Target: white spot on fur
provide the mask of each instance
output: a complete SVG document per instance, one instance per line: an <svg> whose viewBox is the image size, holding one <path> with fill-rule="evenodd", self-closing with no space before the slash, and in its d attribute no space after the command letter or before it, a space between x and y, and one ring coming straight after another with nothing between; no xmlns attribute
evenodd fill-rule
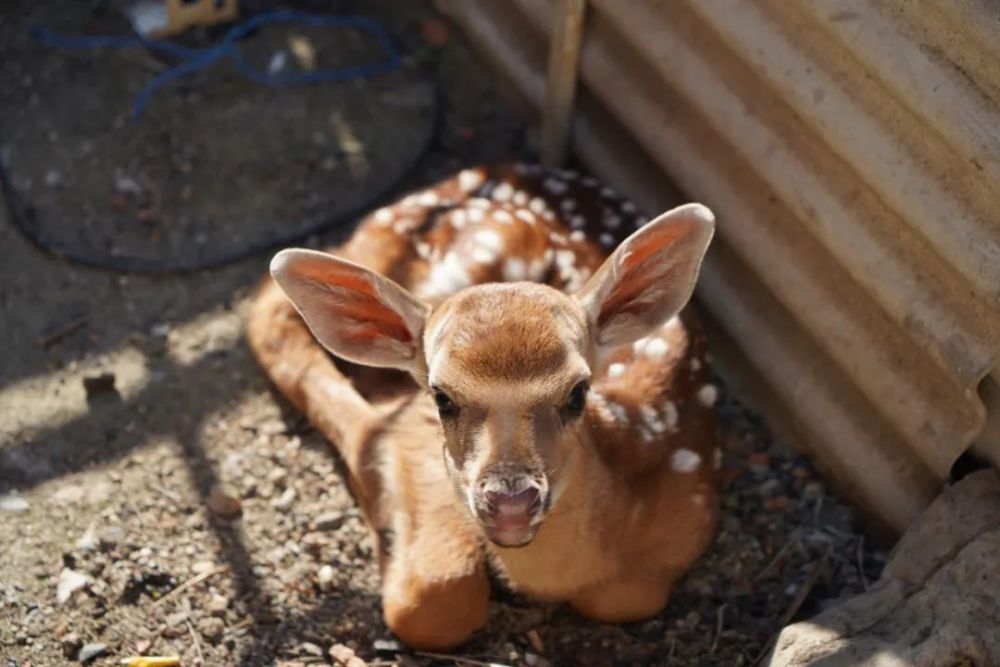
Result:
<svg viewBox="0 0 1000 667"><path fill-rule="evenodd" d="M417 201L421 206L430 207L438 205L439 201L438 195L433 191L427 191L420 194Z"/></svg>
<svg viewBox="0 0 1000 667"><path fill-rule="evenodd" d="M646 427L652 432L658 435L665 433L667 429L666 423L661 420L656 410L652 406L646 405L640 406L640 414Z"/></svg>
<svg viewBox="0 0 1000 667"><path fill-rule="evenodd" d="M433 247L429 244L424 242L415 242L414 246L421 258L425 259L429 259Z"/></svg>
<svg viewBox="0 0 1000 667"><path fill-rule="evenodd" d="M621 206L621 210L625 213L631 215L636 213L636 208L634 204L630 201L625 200Z"/></svg>
<svg viewBox="0 0 1000 667"><path fill-rule="evenodd" d="M555 243L560 245L564 245L566 243L567 239L565 235L560 234L556 232L551 232L549 235L549 239Z"/></svg>
<svg viewBox="0 0 1000 667"><path fill-rule="evenodd" d="M594 187L598 185L598 182L596 178L589 176L587 176L582 179L582 184L588 187Z"/></svg>
<svg viewBox="0 0 1000 667"><path fill-rule="evenodd" d="M484 182L485 177L480 170L472 169L467 169L460 172L459 177L459 186L464 192L469 192L479 187Z"/></svg>
<svg viewBox="0 0 1000 667"><path fill-rule="evenodd" d="M576 208L577 204L576 200L572 198L566 198L561 201L559 205L560 210L567 212L571 212Z"/></svg>
<svg viewBox="0 0 1000 667"><path fill-rule="evenodd" d="M607 405L609 410L617 421L624 423L628 423L628 416L625 407L617 402L609 401Z"/></svg>
<svg viewBox="0 0 1000 667"><path fill-rule="evenodd" d="M643 349L644 354L654 359L661 359L665 358L669 350L669 346L667 342L661 338L649 338Z"/></svg>
<svg viewBox="0 0 1000 667"><path fill-rule="evenodd" d="M528 278L534 281L541 281L545 274L549 263L548 261L540 260L536 259L531 261L528 267Z"/></svg>
<svg viewBox="0 0 1000 667"><path fill-rule="evenodd" d="M635 220L635 227L640 228L649 223L649 219L644 216L638 216Z"/></svg>
<svg viewBox="0 0 1000 667"><path fill-rule="evenodd" d="M536 219L533 213L529 210L521 208L515 211L514 215L518 218L529 224L533 224Z"/></svg>
<svg viewBox="0 0 1000 667"><path fill-rule="evenodd" d="M374 215L374 220L384 226L388 226L393 220L394 216L391 210L386 207L384 207L377 210Z"/></svg>
<svg viewBox="0 0 1000 667"><path fill-rule="evenodd" d="M621 224L621 218L615 215L610 215L603 219L604 226L610 229L614 230L619 228Z"/></svg>
<svg viewBox="0 0 1000 667"><path fill-rule="evenodd" d="M700 465L701 461L701 457L696 453L690 450L681 448L674 451L671 458L671 466L673 471L681 473L690 473L696 471Z"/></svg>
<svg viewBox="0 0 1000 667"><path fill-rule="evenodd" d="M700 388L697 393L697 397L700 403L706 407L710 407L714 406L718 398L718 388L711 384L706 384Z"/></svg>
<svg viewBox="0 0 1000 667"><path fill-rule="evenodd" d="M504 224L511 224L513 221L513 216L508 212L504 210L497 210L492 213L493 219L499 223Z"/></svg>
<svg viewBox="0 0 1000 667"><path fill-rule="evenodd" d="M503 265L503 271L504 279L510 281L524 281L527 277L527 266L522 258L508 258Z"/></svg>
<svg viewBox="0 0 1000 667"><path fill-rule="evenodd" d="M613 414L610 410L607 401L603 395L595 391L591 391L588 398L588 403L594 407L598 414L598 418L605 422L610 423L615 421L615 418Z"/></svg>
<svg viewBox="0 0 1000 667"><path fill-rule="evenodd" d="M678 410L674 402L667 400L663 407L663 419L668 429L672 431L676 429L679 418Z"/></svg>
<svg viewBox="0 0 1000 667"><path fill-rule="evenodd" d="M690 362L690 369L695 372L701 369L701 361L697 358L692 358Z"/></svg>
<svg viewBox="0 0 1000 667"><path fill-rule="evenodd" d="M485 215L483 210L479 208L470 208L467 213L469 221L474 223L482 221Z"/></svg>
<svg viewBox="0 0 1000 667"><path fill-rule="evenodd" d="M613 378L619 377L624 374L626 368L625 364L621 363L614 363L609 366L607 372L608 377Z"/></svg>
<svg viewBox="0 0 1000 667"><path fill-rule="evenodd" d="M478 263L487 264L493 263L498 257L498 253L491 249L483 247L477 247L472 251L471 256L474 261Z"/></svg>
<svg viewBox="0 0 1000 667"><path fill-rule="evenodd" d="M608 233L602 233L599 238L599 241L601 245L607 248L611 247L615 244L615 240L614 236Z"/></svg>
<svg viewBox="0 0 1000 667"><path fill-rule="evenodd" d="M547 210L547 206L544 199L539 197L535 197L530 200L528 205L529 209L536 214L540 215Z"/></svg>
<svg viewBox="0 0 1000 667"><path fill-rule="evenodd" d="M528 195L523 191L519 190L515 192L512 198L513 204L517 206L525 206L528 201Z"/></svg>
<svg viewBox="0 0 1000 667"><path fill-rule="evenodd" d="M447 296L469 286L472 282L465 265L457 253L449 252L442 260L432 266L424 291L428 296Z"/></svg>
<svg viewBox="0 0 1000 667"><path fill-rule="evenodd" d="M466 222L467 215L464 210L459 209L452 212L450 218L451 223L456 229L460 229L464 227Z"/></svg>
<svg viewBox="0 0 1000 667"><path fill-rule="evenodd" d="M576 230L571 232L569 236L570 240L579 243L583 243L586 239L586 233L582 230Z"/></svg>
<svg viewBox="0 0 1000 667"><path fill-rule="evenodd" d="M475 242L489 249L497 251L502 250L503 242L499 233L493 230L487 230L476 231L474 238Z"/></svg>
<svg viewBox="0 0 1000 667"><path fill-rule="evenodd" d="M579 230L586 227L586 220L583 216L577 215L570 218L570 224L571 228Z"/></svg>
<svg viewBox="0 0 1000 667"><path fill-rule="evenodd" d="M601 188L600 193L601 196L607 198L613 198L617 196L615 191L610 188L605 186Z"/></svg>
<svg viewBox="0 0 1000 667"><path fill-rule="evenodd" d="M504 202L509 201L513 195L513 189L511 185L505 182L501 182L492 192L492 198L497 201Z"/></svg>

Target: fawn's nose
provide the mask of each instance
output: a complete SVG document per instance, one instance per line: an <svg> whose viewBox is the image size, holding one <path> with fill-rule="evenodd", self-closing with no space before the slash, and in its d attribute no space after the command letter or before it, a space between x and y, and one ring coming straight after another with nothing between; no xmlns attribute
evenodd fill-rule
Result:
<svg viewBox="0 0 1000 667"><path fill-rule="evenodd" d="M534 513L540 503L540 496L539 491L534 485L517 492L505 491L487 491L485 495L489 514L494 517L529 516Z"/></svg>

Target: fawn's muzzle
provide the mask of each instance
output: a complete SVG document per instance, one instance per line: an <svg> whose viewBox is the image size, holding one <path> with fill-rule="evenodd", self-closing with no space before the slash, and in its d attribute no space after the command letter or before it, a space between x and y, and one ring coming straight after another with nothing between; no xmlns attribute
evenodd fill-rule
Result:
<svg viewBox="0 0 1000 667"><path fill-rule="evenodd" d="M499 546L514 547L527 545L534 538L544 514L544 491L533 480L529 482L497 484L488 482L481 487L480 501L477 505L477 516L489 539Z"/></svg>

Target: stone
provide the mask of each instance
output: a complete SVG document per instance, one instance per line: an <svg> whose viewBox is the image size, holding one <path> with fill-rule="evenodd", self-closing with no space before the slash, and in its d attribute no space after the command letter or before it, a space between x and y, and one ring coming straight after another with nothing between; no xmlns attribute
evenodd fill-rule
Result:
<svg viewBox="0 0 1000 667"><path fill-rule="evenodd" d="M21 497L16 495L0 495L0 511L3 511L13 513L22 513L28 511L30 507L28 501Z"/></svg>
<svg viewBox="0 0 1000 667"><path fill-rule="evenodd" d="M325 564L319 568L316 576L317 578L317 583L321 591L328 592L333 589L334 579L335 573L333 568L330 564Z"/></svg>
<svg viewBox="0 0 1000 667"><path fill-rule="evenodd" d="M348 646L339 643L333 645L329 651L329 655L333 660L334 664L343 667L367 667L367 663L356 655L355 651Z"/></svg>
<svg viewBox="0 0 1000 667"><path fill-rule="evenodd" d="M69 600L74 594L88 586L91 581L90 577L69 568L63 568L59 574L57 580L57 600L59 604L63 604Z"/></svg>
<svg viewBox="0 0 1000 667"><path fill-rule="evenodd" d="M82 645L82 641L78 634L74 632L70 632L60 637L59 640L62 651L66 658L72 659L78 652Z"/></svg>
<svg viewBox="0 0 1000 667"><path fill-rule="evenodd" d="M322 514L314 519L313 524L314 529L318 531L333 531L339 529L343 524L346 518L345 512L328 512Z"/></svg>
<svg viewBox="0 0 1000 667"><path fill-rule="evenodd" d="M77 657L78 661L82 663L87 663L107 653L107 648L105 644L99 643L88 643L81 648Z"/></svg>
<svg viewBox="0 0 1000 667"><path fill-rule="evenodd" d="M867 667L932 667L942 665L1000 665L1000 632L996 632L1000 611L1000 569L997 565L997 555L1000 551L1000 474L992 470L982 470L945 489L895 546L881 578L868 592L850 599L805 622L790 625L781 631L766 667L846 667L860 665Z"/></svg>
<svg viewBox="0 0 1000 667"><path fill-rule="evenodd" d="M211 616L224 617L229 607L229 600L224 596L213 593L206 606L207 611Z"/></svg>
<svg viewBox="0 0 1000 667"><path fill-rule="evenodd" d="M224 635L226 628L224 621L216 617L207 617L200 620L197 625L198 632L210 642L215 643L219 641Z"/></svg>

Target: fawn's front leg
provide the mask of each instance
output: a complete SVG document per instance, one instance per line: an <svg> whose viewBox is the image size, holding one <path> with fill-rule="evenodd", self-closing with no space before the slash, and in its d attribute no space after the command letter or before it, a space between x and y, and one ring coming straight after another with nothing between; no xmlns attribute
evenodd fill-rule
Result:
<svg viewBox="0 0 1000 667"><path fill-rule="evenodd" d="M424 507L408 508L406 517L397 517L397 527L383 579L382 597L385 621L391 631L411 648L428 650L450 649L461 644L486 622L490 588L480 539L469 524L467 517L461 516L462 507L440 506L432 508Z"/></svg>

